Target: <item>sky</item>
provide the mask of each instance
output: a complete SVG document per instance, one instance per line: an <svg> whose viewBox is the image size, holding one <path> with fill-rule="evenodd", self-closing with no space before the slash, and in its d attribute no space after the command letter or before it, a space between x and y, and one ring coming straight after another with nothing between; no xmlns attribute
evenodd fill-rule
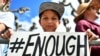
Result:
<svg viewBox="0 0 100 56"><path fill-rule="evenodd" d="M22 27L21 28L25 29L27 32L34 21L36 23L37 31L41 31L40 30L42 31L42 29L39 24L38 21L39 17L38 19L39 7L42 2L49 2L47 1L53 2L57 2L58 3L64 1L62 0L11 0L11 3L10 10L15 10L20 8L23 7L29 8L29 11L25 12L24 14L14 13L18 18L19 25L20 24L22 24ZM73 21L74 18L71 14L72 10L71 6L65 6L65 10L64 14L62 18L67 18L69 20L69 24L67 24L67 27L71 27L71 28L70 32L74 32L75 27L75 23ZM71 3L73 8L76 10L76 9L79 4L78 0L67 0L67 2L66 0L64 4L68 4ZM65 26L64 28L63 23L61 20L61 23L58 28L57 31L61 31L62 32L66 31ZM99 20L95 21L99 23L100 21L100 19L97 19ZM84 2L84 0L82 0L80 1Z"/></svg>
<svg viewBox="0 0 100 56"><path fill-rule="evenodd" d="M39 5L43 2L48 1L50 0L12 0L11 3L11 8L10 6L11 10L13 10L17 9L21 7L25 7L29 8L30 11L26 12L27 13L20 15L16 15L23 18L19 19L19 20L22 21L26 20L24 21L31 21L31 18L37 16L35 15L39 15L38 14ZM25 17L25 18L24 19L24 17Z"/></svg>

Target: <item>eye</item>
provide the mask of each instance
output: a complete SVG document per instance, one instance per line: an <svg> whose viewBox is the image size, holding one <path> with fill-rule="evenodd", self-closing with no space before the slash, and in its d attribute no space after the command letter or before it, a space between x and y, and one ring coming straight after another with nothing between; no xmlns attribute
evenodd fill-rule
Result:
<svg viewBox="0 0 100 56"><path fill-rule="evenodd" d="M92 9L97 9L94 7L92 7Z"/></svg>
<svg viewBox="0 0 100 56"><path fill-rule="evenodd" d="M52 20L56 20L56 18L52 18Z"/></svg>
<svg viewBox="0 0 100 56"><path fill-rule="evenodd" d="M52 20L58 20L58 18L54 17L53 16Z"/></svg>
<svg viewBox="0 0 100 56"><path fill-rule="evenodd" d="M46 17L44 17L43 20L48 20L48 18Z"/></svg>

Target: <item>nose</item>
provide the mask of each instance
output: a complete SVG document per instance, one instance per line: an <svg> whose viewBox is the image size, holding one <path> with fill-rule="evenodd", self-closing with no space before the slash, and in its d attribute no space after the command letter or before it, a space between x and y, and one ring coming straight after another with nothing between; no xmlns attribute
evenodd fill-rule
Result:
<svg viewBox="0 0 100 56"><path fill-rule="evenodd" d="M50 19L49 18L48 23L51 23L54 22Z"/></svg>

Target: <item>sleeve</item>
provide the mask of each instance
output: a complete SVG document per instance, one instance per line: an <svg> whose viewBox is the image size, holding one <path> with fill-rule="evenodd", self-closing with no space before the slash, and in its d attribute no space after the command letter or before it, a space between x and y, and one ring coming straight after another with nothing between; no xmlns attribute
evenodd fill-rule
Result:
<svg viewBox="0 0 100 56"><path fill-rule="evenodd" d="M76 24L75 31L78 32L85 32L88 28L89 30L89 25L84 22L79 22Z"/></svg>
<svg viewBox="0 0 100 56"><path fill-rule="evenodd" d="M9 12L3 12L2 16L0 18L0 22L4 23L6 26L11 28L14 29L14 21L15 17L13 13Z"/></svg>

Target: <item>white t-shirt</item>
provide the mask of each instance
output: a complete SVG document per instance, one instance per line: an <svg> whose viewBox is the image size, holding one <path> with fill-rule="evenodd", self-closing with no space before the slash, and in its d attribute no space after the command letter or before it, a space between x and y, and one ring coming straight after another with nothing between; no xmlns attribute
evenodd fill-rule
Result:
<svg viewBox="0 0 100 56"><path fill-rule="evenodd" d="M14 25L14 21L15 17L13 13L9 12L1 12L0 10L0 22L2 22L9 27L13 29L15 28ZM5 52L7 51L7 45L9 44L0 44L0 56L5 56ZM6 49L6 50L5 51L5 49Z"/></svg>

